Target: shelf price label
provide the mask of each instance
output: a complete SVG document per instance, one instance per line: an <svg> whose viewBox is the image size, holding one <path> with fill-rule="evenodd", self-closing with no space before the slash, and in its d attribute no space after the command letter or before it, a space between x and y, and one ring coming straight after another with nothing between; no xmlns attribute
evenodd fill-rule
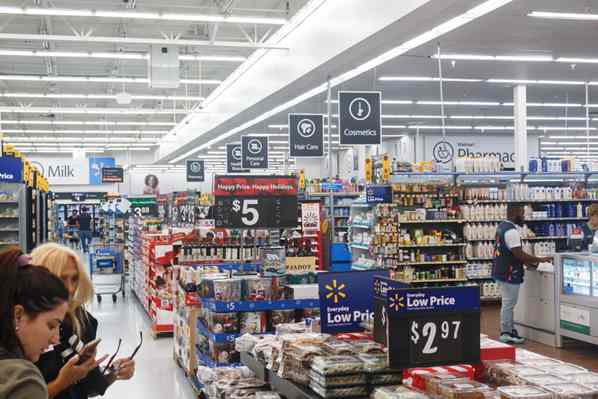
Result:
<svg viewBox="0 0 598 399"><path fill-rule="evenodd" d="M479 287L470 287L403 289L389 290L386 296L386 337L388 344L388 356L391 367L403 368L424 367L466 363L480 363L480 310Z"/></svg>

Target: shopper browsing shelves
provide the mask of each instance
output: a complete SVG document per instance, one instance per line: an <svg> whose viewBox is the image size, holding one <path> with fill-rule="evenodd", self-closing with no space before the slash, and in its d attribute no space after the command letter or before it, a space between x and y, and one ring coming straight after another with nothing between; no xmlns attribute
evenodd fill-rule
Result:
<svg viewBox="0 0 598 399"><path fill-rule="evenodd" d="M96 338L98 323L96 319L86 311L84 305L93 299L92 285L76 253L69 248L56 244L45 244L32 251L32 262L42 265L55 275L61 278L69 292L69 302L68 313L60 332L60 343L54 347L51 351L44 353L37 364L47 381L50 398L69 399L85 399L99 394L103 395L109 386L117 380L125 380L133 377L135 366L134 361L126 358L120 359L113 362L113 370L104 371L99 366L106 357L96 360L96 347L98 342ZM72 358L78 353L88 359L81 364L73 363Z"/></svg>
<svg viewBox="0 0 598 399"><path fill-rule="evenodd" d="M22 255L18 249L0 252L0 398L21 399L47 399L48 395L46 384L39 370L33 363L37 361L43 351L59 342L59 330L68 308L68 292L60 280L43 268L24 264Z"/></svg>
<svg viewBox="0 0 598 399"><path fill-rule="evenodd" d="M523 339L514 328L514 309L518 300L520 286L523 282L524 274L524 265L531 267L537 267L540 262L547 262L553 259L549 257L536 257L525 252L522 248L522 238L519 229L524 223L524 205L509 205L507 212L507 219L499 224L496 233L494 252L493 277L499 285L502 297L501 318L501 332L500 341L507 343L524 343Z"/></svg>
<svg viewBox="0 0 598 399"><path fill-rule="evenodd" d="M589 219L588 222L582 225L583 236L584 235L582 248L585 250L593 243L594 236L598 228L598 204L593 204L587 208L587 215Z"/></svg>

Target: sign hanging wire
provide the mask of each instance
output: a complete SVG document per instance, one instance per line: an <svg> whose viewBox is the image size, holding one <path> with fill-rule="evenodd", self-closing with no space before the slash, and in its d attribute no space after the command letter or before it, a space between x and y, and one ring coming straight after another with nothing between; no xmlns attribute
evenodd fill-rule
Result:
<svg viewBox="0 0 598 399"><path fill-rule="evenodd" d="M443 83L442 61L441 58L441 50L440 43L438 43L437 52L438 67L439 79L440 101L441 112L442 134L444 139L446 137L445 114L444 102Z"/></svg>

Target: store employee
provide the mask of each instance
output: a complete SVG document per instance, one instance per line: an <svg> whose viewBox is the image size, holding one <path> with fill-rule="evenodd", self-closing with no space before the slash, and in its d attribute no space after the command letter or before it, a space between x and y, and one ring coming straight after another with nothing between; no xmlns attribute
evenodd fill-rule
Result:
<svg viewBox="0 0 598 399"><path fill-rule="evenodd" d="M501 331L500 340L505 343L512 343L519 344L525 341L514 328L514 309L518 300L520 286L523 282L524 272L524 265L531 267L537 267L540 262L552 261L551 257L536 257L523 251L519 227L524 225L524 205L509 205L507 212L507 219L499 224L496 233L494 253L493 276L500 288L502 297L501 318Z"/></svg>
<svg viewBox="0 0 598 399"><path fill-rule="evenodd" d="M585 251L592 244L595 233L598 229L598 204L593 204L587 208L587 215L589 219L587 223L583 224L582 228L583 234L583 240L582 249Z"/></svg>

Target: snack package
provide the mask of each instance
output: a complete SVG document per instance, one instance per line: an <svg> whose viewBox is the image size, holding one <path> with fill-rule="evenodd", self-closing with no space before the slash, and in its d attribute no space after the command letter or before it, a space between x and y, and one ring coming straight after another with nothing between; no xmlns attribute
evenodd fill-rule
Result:
<svg viewBox="0 0 598 399"><path fill-rule="evenodd" d="M243 278L243 300L248 301L266 301L271 300L272 296L272 283L271 279L267 278L259 277L256 276L254 277Z"/></svg>
<svg viewBox="0 0 598 399"><path fill-rule="evenodd" d="M312 272L306 272L308 273L298 274L292 274L288 275L288 284L292 285L299 284L313 284L317 283L317 277L316 273Z"/></svg>
<svg viewBox="0 0 598 399"><path fill-rule="evenodd" d="M288 282L287 276L276 276L270 277L271 295L271 300L282 300L286 299L286 290L285 288Z"/></svg>
<svg viewBox="0 0 598 399"><path fill-rule="evenodd" d="M544 370L524 365L517 365L513 367L506 370L506 383L516 385L523 383L524 378L531 376L543 374L547 374Z"/></svg>
<svg viewBox="0 0 598 399"><path fill-rule="evenodd" d="M208 311L207 314L208 324L208 328L211 332L216 333L225 333L234 334L239 333L239 318L237 313L217 313Z"/></svg>
<svg viewBox="0 0 598 399"><path fill-rule="evenodd" d="M424 387L423 388L426 393L432 397L436 397L440 395L440 384L444 382L453 381L451 380L457 381L461 379L454 374L442 373L429 373L427 374L422 374L421 377L424 383Z"/></svg>
<svg viewBox="0 0 598 399"><path fill-rule="evenodd" d="M429 399L430 397L424 394L404 386L396 385L398 386L388 386L375 388L372 395L372 399Z"/></svg>
<svg viewBox="0 0 598 399"><path fill-rule="evenodd" d="M588 370L584 368L574 365L566 363L563 363L556 365L538 366L537 368L541 370L546 373L551 373L560 376L566 376L578 374L584 374L588 372Z"/></svg>
<svg viewBox="0 0 598 399"><path fill-rule="evenodd" d="M323 387L313 382L309 385L311 389L320 396L327 399L342 398L357 397L361 397L369 395L369 388L366 386L342 387L328 388Z"/></svg>
<svg viewBox="0 0 598 399"><path fill-rule="evenodd" d="M328 376L322 375L312 370L311 369L310 376L311 382L315 383L325 388L332 387L352 386L357 385L366 385L368 381L367 380L366 374L361 373L357 374L351 374L332 376L333 375Z"/></svg>
<svg viewBox="0 0 598 399"><path fill-rule="evenodd" d="M314 358L311 367L313 371L324 376L333 375L354 374L362 372L364 367L363 362L354 356L319 356Z"/></svg>
<svg viewBox="0 0 598 399"><path fill-rule="evenodd" d="M206 285L207 289L207 294L206 296L214 299L218 301L223 301L232 302L241 300L241 280L234 278L229 278L225 279L209 279L205 280Z"/></svg>
<svg viewBox="0 0 598 399"><path fill-rule="evenodd" d="M287 323L285 324L278 324L276 327L276 331L277 335L295 334L306 333L308 329L305 323Z"/></svg>
<svg viewBox="0 0 598 399"><path fill-rule="evenodd" d="M267 326L267 312L245 312L240 314L239 321L241 334L261 334L266 332Z"/></svg>
<svg viewBox="0 0 598 399"><path fill-rule="evenodd" d="M544 386L544 389L552 393L554 399L590 399L594 398L598 395L598 391L590 387L575 383L566 383L562 384L553 384Z"/></svg>
<svg viewBox="0 0 598 399"><path fill-rule="evenodd" d="M562 383L566 383L569 381L564 378L551 374L543 374L539 375L526 376L522 378L522 382L527 385L533 385L542 387L551 384Z"/></svg>
<svg viewBox="0 0 598 399"><path fill-rule="evenodd" d="M364 363L364 370L371 373L374 372L379 372L388 369L388 365L387 358L386 354L377 354L365 353L361 353L356 356Z"/></svg>
<svg viewBox="0 0 598 399"><path fill-rule="evenodd" d="M570 375L565 378L569 379L572 383L573 382L589 386L598 384L598 374L596 373L589 372L587 373Z"/></svg>
<svg viewBox="0 0 598 399"><path fill-rule="evenodd" d="M285 269L286 249L283 247L260 247L260 253L261 267L262 273L267 276L272 275L279 275L284 273Z"/></svg>
<svg viewBox="0 0 598 399"><path fill-rule="evenodd" d="M281 397L279 393L271 391L259 391L261 392L256 392L255 397L255 399L281 399Z"/></svg>
<svg viewBox="0 0 598 399"><path fill-rule="evenodd" d="M441 397L445 399L484 399L483 392L491 390L488 386L472 380L466 379L458 379L454 380L449 380L440 384L438 388Z"/></svg>
<svg viewBox="0 0 598 399"><path fill-rule="evenodd" d="M209 344L210 352L210 356L212 360L221 364L226 365L240 362L239 361L239 356L238 352L236 352L234 343L217 343L210 341Z"/></svg>
<svg viewBox="0 0 598 399"><path fill-rule="evenodd" d="M399 370L395 372L384 372L372 373L368 375L369 384L373 386L382 385L398 384L402 383L403 375Z"/></svg>
<svg viewBox="0 0 598 399"><path fill-rule="evenodd" d="M457 365L455 366L448 366L429 368L421 368L409 369L405 371L405 384L410 385L417 389L427 392L427 386L436 386L441 381L451 378L466 378L473 379L474 375L474 368L469 365Z"/></svg>
<svg viewBox="0 0 598 399"><path fill-rule="evenodd" d="M360 340L352 342L352 344L355 352L358 353L381 354L385 353L384 352L384 347L380 344L374 341L370 340Z"/></svg>
<svg viewBox="0 0 598 399"><path fill-rule="evenodd" d="M517 386L510 386L500 387L496 390L500 393L502 399L552 399L552 394L545 390L539 387L526 385L519 385Z"/></svg>
<svg viewBox="0 0 598 399"><path fill-rule="evenodd" d="M281 324L294 323L295 321L295 310L291 309L292 310L275 310L271 312L271 316L272 326L275 328Z"/></svg>
<svg viewBox="0 0 598 399"><path fill-rule="evenodd" d="M497 385L503 385L508 384L508 376L507 371L521 364L511 360L498 360L496 361L491 361L483 362L483 366L485 371L485 379ZM536 374L544 374L540 372Z"/></svg>
<svg viewBox="0 0 598 399"><path fill-rule="evenodd" d="M323 348L326 353L332 355L354 355L353 346L349 343L337 339L333 339L328 341L323 344Z"/></svg>

